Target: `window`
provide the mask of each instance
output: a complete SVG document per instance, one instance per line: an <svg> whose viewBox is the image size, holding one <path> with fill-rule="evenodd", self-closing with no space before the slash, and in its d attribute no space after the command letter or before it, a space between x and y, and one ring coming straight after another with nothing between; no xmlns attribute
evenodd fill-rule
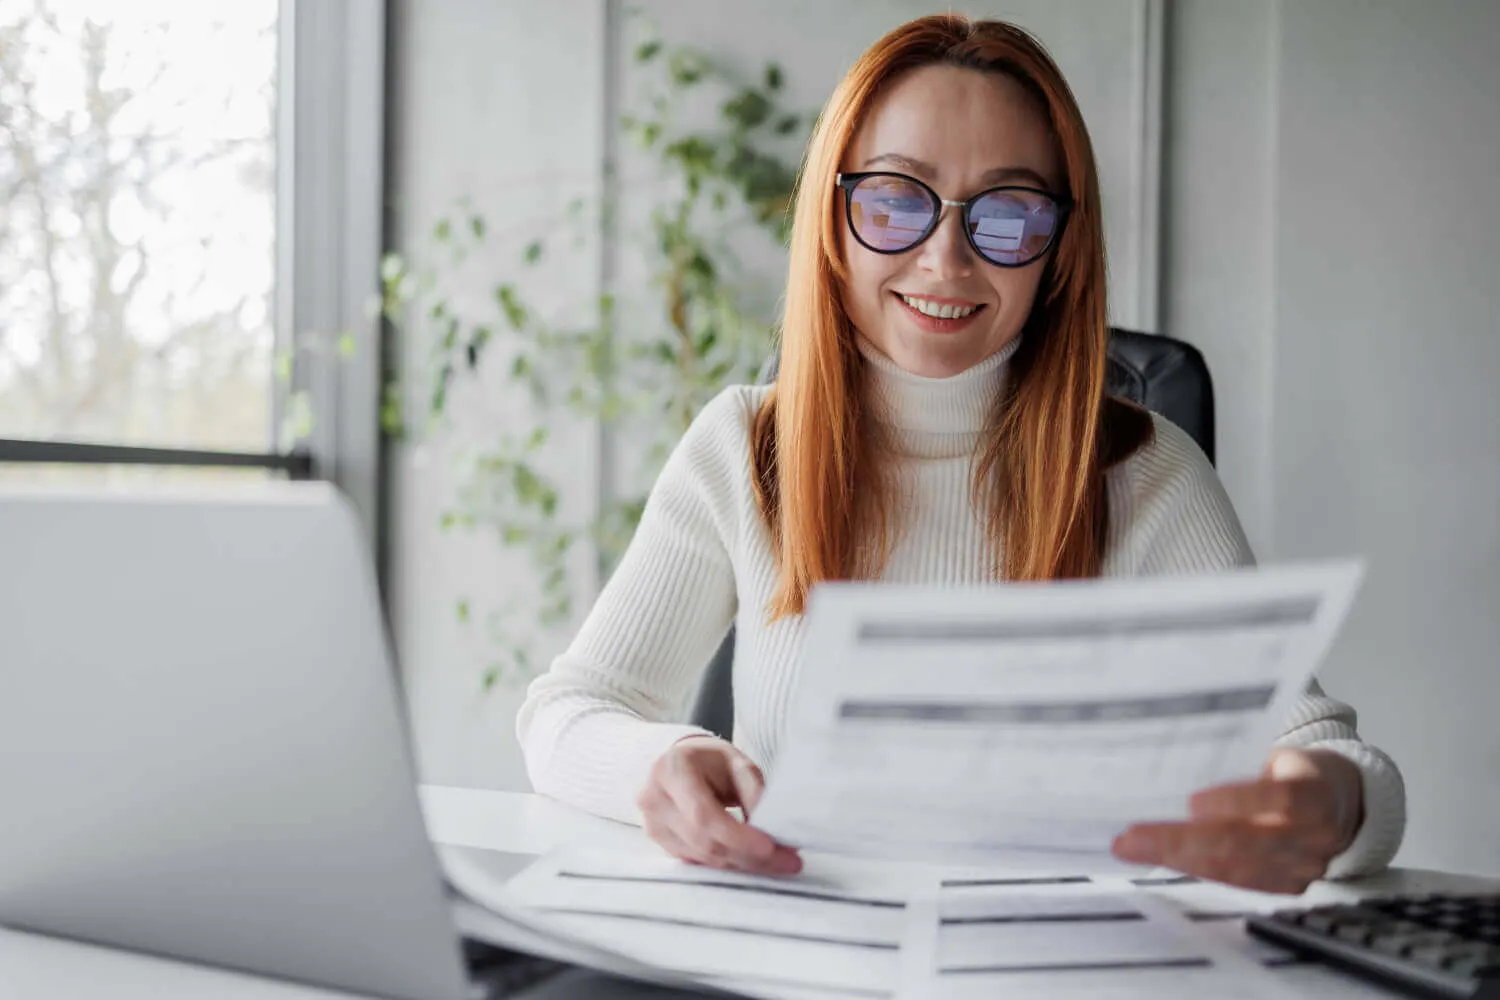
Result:
<svg viewBox="0 0 1500 1000"><path fill-rule="evenodd" d="M96 483L164 476L318 475L336 481L375 524L379 447L379 325L365 310L379 289L385 8L363 0L0 0L0 481L72 478ZM316 347L333 330L369 346L353 360L330 365ZM310 411L317 426L293 443L283 429Z"/></svg>
<svg viewBox="0 0 1500 1000"><path fill-rule="evenodd" d="M187 4L0 1L0 438L253 452L272 451L275 348L272 324L275 262L277 0L213 0Z"/></svg>

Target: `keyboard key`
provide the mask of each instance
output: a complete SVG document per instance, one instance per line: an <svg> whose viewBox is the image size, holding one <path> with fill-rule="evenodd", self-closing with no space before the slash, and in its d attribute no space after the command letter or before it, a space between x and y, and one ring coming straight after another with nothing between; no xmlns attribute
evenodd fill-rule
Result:
<svg viewBox="0 0 1500 1000"><path fill-rule="evenodd" d="M1450 949L1445 965L1452 966L1464 961L1474 961L1486 965L1500 964L1500 949L1493 946L1475 943L1458 944Z"/></svg>
<svg viewBox="0 0 1500 1000"><path fill-rule="evenodd" d="M1468 977L1477 979L1500 978L1500 963L1480 958L1464 958L1455 960L1446 966L1445 971L1454 975Z"/></svg>
<svg viewBox="0 0 1500 1000"><path fill-rule="evenodd" d="M1417 930L1390 934L1379 935L1369 944L1373 949L1382 953L1397 956L1407 956L1413 948L1424 945L1445 943L1450 939L1446 934L1418 928Z"/></svg>
<svg viewBox="0 0 1500 1000"><path fill-rule="evenodd" d="M1338 919L1332 912L1318 912L1314 911L1305 915L1302 921L1303 925L1312 930L1324 933L1333 933L1338 926Z"/></svg>
<svg viewBox="0 0 1500 1000"><path fill-rule="evenodd" d="M1453 942L1449 942L1425 944L1413 947L1407 952L1407 957L1416 962L1436 968L1442 968L1449 957L1453 947Z"/></svg>

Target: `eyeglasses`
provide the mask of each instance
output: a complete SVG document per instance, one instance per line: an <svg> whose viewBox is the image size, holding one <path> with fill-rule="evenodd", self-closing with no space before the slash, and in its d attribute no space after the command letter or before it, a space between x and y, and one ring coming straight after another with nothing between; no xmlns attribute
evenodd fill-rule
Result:
<svg viewBox="0 0 1500 1000"><path fill-rule="evenodd" d="M924 182L903 174L884 172L838 173L835 184L844 191L848 226L859 244L879 254L897 254L916 248L936 230L944 205L962 209L965 236L974 250L987 261L1001 267L1022 267L1038 259L1059 237L1073 202L1039 189L1022 186L1002 186L984 190L963 201L944 200Z"/></svg>

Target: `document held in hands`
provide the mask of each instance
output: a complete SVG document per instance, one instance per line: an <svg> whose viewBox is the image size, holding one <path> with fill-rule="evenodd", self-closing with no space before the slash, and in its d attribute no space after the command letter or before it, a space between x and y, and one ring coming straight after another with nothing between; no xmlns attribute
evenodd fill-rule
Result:
<svg viewBox="0 0 1500 1000"><path fill-rule="evenodd" d="M1193 791L1256 776L1347 613L1363 573L1359 562L1338 562L1229 572L1199 577L1143 578L961 588L844 583L820 586L811 595L803 657L786 742L750 821L786 844L815 850L929 862L1031 864L1052 869L1108 868L1111 839L1133 822L1184 818Z"/></svg>

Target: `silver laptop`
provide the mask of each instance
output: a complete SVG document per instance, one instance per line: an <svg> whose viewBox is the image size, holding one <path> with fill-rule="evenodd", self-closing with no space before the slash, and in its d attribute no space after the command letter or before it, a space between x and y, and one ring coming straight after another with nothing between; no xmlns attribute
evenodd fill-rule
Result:
<svg viewBox="0 0 1500 1000"><path fill-rule="evenodd" d="M425 831L372 567L352 508L327 485L277 483L250 494L0 494L0 887L0 924L405 1000L453 1000L474 994L449 895Z"/></svg>

